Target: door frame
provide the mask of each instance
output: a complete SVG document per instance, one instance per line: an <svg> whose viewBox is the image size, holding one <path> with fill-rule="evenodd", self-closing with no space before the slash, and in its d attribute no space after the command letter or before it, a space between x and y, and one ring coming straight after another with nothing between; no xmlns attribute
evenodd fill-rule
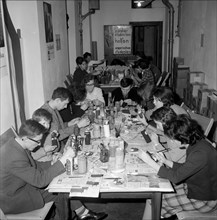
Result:
<svg viewBox="0 0 217 220"><path fill-rule="evenodd" d="M157 37L157 43L156 54L157 52L156 59L156 65L161 71L162 69L162 53L163 35L163 21L151 21L147 22L143 21L144 22L129 22L129 23L132 27L132 49L133 55L136 51L135 50L134 41L135 37L134 32L134 27L137 26L141 27L154 26L158 28L159 32L159 33Z"/></svg>

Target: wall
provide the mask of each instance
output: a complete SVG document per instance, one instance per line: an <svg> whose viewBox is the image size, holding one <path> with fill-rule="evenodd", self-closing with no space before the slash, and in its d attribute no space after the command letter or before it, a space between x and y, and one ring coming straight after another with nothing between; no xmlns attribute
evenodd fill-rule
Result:
<svg viewBox="0 0 217 220"><path fill-rule="evenodd" d="M153 8L149 9L131 9L131 0L100 0L100 9L95 12L92 16L91 14L92 40L97 42L98 55L98 59L104 58L104 25L129 24L129 22L150 21L163 21L163 36L162 51L164 55L163 58L162 65L165 66L165 62L167 55L167 42L168 38L167 31L167 10L165 6L161 0L157 0L152 3ZM83 33L84 37L84 51L90 51L90 32L89 28L90 26L88 17L83 23L83 27L84 31ZM178 1L170 1L174 6L175 12L176 10L174 26L177 27L177 9ZM177 37L174 42L174 56L178 55L178 51L177 47L178 47L179 40ZM88 1L83 1L83 9L88 7ZM174 27L174 31L176 30Z"/></svg>
<svg viewBox="0 0 217 220"><path fill-rule="evenodd" d="M45 1L52 5L52 16L54 36L54 59L48 61L47 54L47 48L45 40L43 5L43 1L10 1L7 1L7 3L10 15L16 29L21 29L22 42L23 60L24 80L26 108L25 110L27 118L31 117L33 111L40 107L46 100L50 99L53 90L58 86L63 86L63 82L65 78L65 75L69 73L68 49L68 45L66 27L66 12L65 1ZM57 51L56 49L55 34L60 34L61 42L61 50Z"/></svg>
<svg viewBox="0 0 217 220"><path fill-rule="evenodd" d="M206 82L210 88L214 88L217 89L217 50L216 52L217 44L216 46L217 38L217 1L198 1L182 1L181 16L180 44L180 57L184 58L185 65L189 66L192 71L203 71L206 75ZM201 46L201 34L204 34L204 44L205 45Z"/></svg>

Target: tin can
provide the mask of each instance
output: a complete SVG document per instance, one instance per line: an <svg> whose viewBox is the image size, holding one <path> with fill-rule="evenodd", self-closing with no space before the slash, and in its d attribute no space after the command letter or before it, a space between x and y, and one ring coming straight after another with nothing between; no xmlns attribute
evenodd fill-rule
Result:
<svg viewBox="0 0 217 220"><path fill-rule="evenodd" d="M85 134L85 145L90 145L91 135L90 136L90 131L86 131Z"/></svg>
<svg viewBox="0 0 217 220"><path fill-rule="evenodd" d="M73 158L68 158L66 161L66 174L68 175L72 175L74 165L73 160Z"/></svg>

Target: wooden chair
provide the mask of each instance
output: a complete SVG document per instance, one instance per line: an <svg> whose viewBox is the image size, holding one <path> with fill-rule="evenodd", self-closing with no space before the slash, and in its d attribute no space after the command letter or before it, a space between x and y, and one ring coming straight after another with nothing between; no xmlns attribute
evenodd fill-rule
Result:
<svg viewBox="0 0 217 220"><path fill-rule="evenodd" d="M198 114L193 111L187 106L183 103L182 102L181 107L185 109L191 118L197 121L199 125L203 128L205 137L207 137L213 125L214 121L214 119L213 118L209 118L202 115Z"/></svg>
<svg viewBox="0 0 217 220"><path fill-rule="evenodd" d="M50 203L46 203L44 207L40 209L29 212L18 214L4 214L0 207L0 220L37 220L41 220L45 219L46 216L51 208L53 204L53 202L48 202ZM17 134L13 127L11 127L1 135L0 140L0 147L2 147L10 138L18 136L17 135Z"/></svg>
<svg viewBox="0 0 217 220"><path fill-rule="evenodd" d="M165 86L168 79L169 79L170 75L170 73L165 71L161 74L160 79L159 77L157 84L156 82L156 86L160 87L161 86Z"/></svg>
<svg viewBox="0 0 217 220"><path fill-rule="evenodd" d="M217 218L217 209L214 210L214 211L206 213L201 213L197 211L183 211L176 214L179 220L210 220L214 219L213 220Z"/></svg>
<svg viewBox="0 0 217 220"><path fill-rule="evenodd" d="M39 209L29 212L18 214L4 214L2 210L0 208L0 219L3 220L44 220L46 217L53 204L53 202L47 202L44 207L40 209Z"/></svg>
<svg viewBox="0 0 217 220"><path fill-rule="evenodd" d="M73 84L73 78L70 74L66 76L67 81L71 84Z"/></svg>

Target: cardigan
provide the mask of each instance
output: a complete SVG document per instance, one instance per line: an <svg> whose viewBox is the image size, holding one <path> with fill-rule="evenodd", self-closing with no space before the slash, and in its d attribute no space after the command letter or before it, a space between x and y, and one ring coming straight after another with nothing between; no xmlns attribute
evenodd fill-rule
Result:
<svg viewBox="0 0 217 220"><path fill-rule="evenodd" d="M41 208L44 206L44 202L43 198L39 189L44 188L51 182L53 178L59 175L65 171L65 169L61 162L59 161L52 165L48 162L38 162L33 159L29 151L22 148L22 146L12 137L7 143L0 148L0 164L1 162L0 171L0 207L5 214L15 214L20 213L27 212Z"/></svg>
<svg viewBox="0 0 217 220"><path fill-rule="evenodd" d="M194 145L188 147L186 153L186 162L182 164L174 162L172 168L167 168L161 165L158 175L161 177L169 179L172 182L176 184L182 183L186 183L188 187L188 191L187 195L189 199L193 199L205 201L213 200L217 200L217 152L215 148L209 143L203 139L199 141Z"/></svg>

